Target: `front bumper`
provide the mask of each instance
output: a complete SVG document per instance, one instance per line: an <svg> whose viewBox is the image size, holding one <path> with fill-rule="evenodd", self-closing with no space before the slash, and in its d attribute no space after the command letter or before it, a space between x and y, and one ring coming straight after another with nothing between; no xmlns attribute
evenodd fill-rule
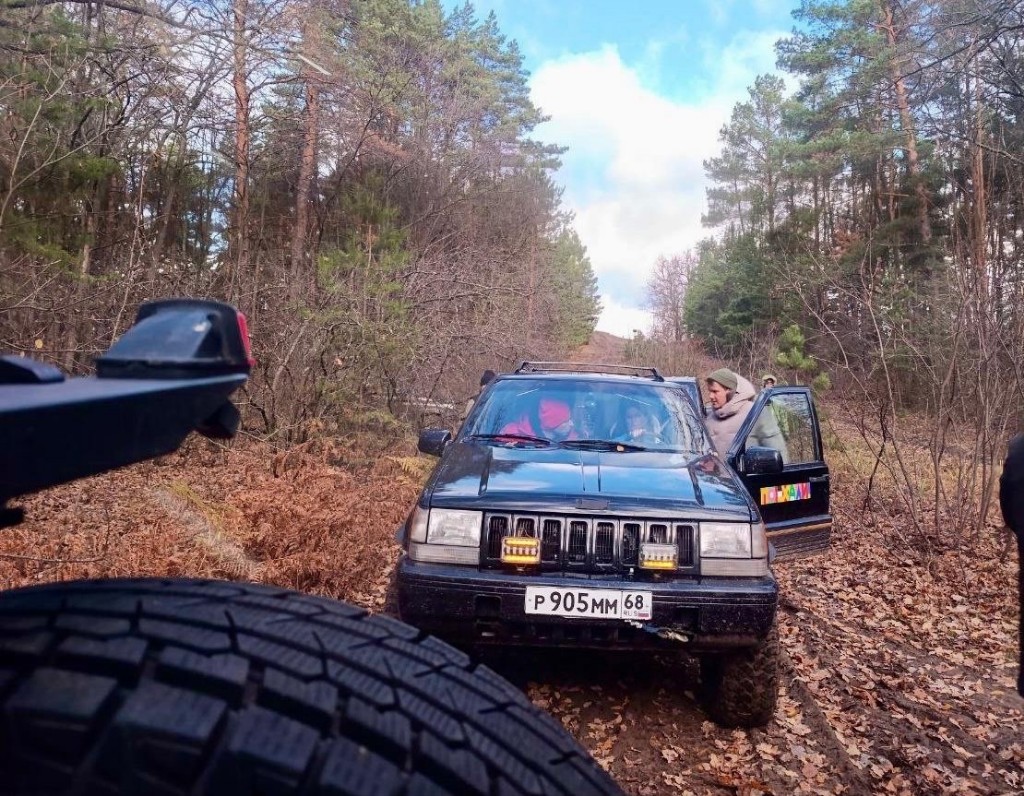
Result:
<svg viewBox="0 0 1024 796"><path fill-rule="evenodd" d="M413 562L403 554L397 568L398 609L403 621L456 644L499 644L638 649L686 648L712 650L751 646L767 634L773 622L778 600L778 585L772 576L761 578L696 577L657 581L633 579L617 575L571 575L563 573L524 575L503 571ZM617 620L555 617L525 614L526 586L644 590L653 592L652 619L639 623Z"/></svg>

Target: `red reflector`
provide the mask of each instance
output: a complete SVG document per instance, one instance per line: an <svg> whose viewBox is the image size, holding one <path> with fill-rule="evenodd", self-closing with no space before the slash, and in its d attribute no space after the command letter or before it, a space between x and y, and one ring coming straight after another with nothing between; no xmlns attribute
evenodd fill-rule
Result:
<svg viewBox="0 0 1024 796"><path fill-rule="evenodd" d="M243 344L245 355L250 368L256 366L256 361L252 355L251 344L246 317L242 312L238 311L237 316L238 327Z"/></svg>

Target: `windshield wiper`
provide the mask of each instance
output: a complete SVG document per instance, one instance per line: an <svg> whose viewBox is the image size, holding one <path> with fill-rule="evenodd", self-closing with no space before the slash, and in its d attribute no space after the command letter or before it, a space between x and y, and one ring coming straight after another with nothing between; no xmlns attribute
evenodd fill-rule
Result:
<svg viewBox="0 0 1024 796"><path fill-rule="evenodd" d="M545 438L515 433L506 433L504 434L475 434L469 435L468 439L472 440L495 441L500 441L527 442L547 446L551 445L551 440Z"/></svg>
<svg viewBox="0 0 1024 796"><path fill-rule="evenodd" d="M565 447L574 448L585 450L627 451L632 452L649 450L645 447L631 443L612 440L592 439L586 439L582 440L565 440L560 443Z"/></svg>

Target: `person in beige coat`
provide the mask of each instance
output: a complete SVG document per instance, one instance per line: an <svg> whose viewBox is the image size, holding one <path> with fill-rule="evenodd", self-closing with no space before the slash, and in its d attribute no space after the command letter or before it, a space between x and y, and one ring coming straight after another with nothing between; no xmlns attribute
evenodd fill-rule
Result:
<svg viewBox="0 0 1024 796"><path fill-rule="evenodd" d="M721 368L710 373L706 379L707 392L712 406L705 419L705 423L717 452L724 457L752 407L755 396L755 388L747 379L726 368ZM784 463L789 460L786 443L772 411L763 411L748 437L748 443L752 446L772 447L780 451Z"/></svg>

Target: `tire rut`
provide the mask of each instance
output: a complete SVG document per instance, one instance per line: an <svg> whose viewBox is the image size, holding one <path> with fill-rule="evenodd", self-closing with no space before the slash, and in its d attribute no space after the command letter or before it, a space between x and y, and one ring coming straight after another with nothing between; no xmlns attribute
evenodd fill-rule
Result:
<svg viewBox="0 0 1024 796"><path fill-rule="evenodd" d="M903 781L940 792L1005 793L1006 783L996 780L997 773L1007 768L1006 748L1019 738L1019 731L1009 725L994 735L982 725L982 716L997 707L1000 699L988 689L972 691L979 674L964 667L940 664L932 654L903 639L884 633L867 634L864 629L826 619L809 608L787 601L783 621L792 628L786 660L791 672L794 695L803 705L804 718L832 748L844 774L864 794L878 791L877 779L898 771ZM848 752L834 719L838 719L860 754L858 760ZM973 781L974 789L968 789L967 778ZM960 772L951 779L949 771Z"/></svg>
<svg viewBox="0 0 1024 796"><path fill-rule="evenodd" d="M783 650L780 661L790 696L801 706L804 722L816 732L816 740L830 752L830 756L842 780L856 793L872 793L872 784L870 779L853 760L812 693L801 679L789 655Z"/></svg>

